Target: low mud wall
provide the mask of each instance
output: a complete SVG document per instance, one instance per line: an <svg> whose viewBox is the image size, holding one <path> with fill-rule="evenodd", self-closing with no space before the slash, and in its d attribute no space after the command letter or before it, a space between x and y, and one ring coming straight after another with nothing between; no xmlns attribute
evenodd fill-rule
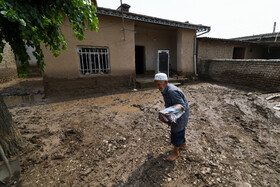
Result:
<svg viewBox="0 0 280 187"><path fill-rule="evenodd" d="M10 81L15 79L18 77L16 64L15 59L15 57L11 49L10 45L6 43L4 49L3 53L1 53L1 55L3 58L1 63L0 64L0 83L2 83Z"/></svg>
<svg viewBox="0 0 280 187"><path fill-rule="evenodd" d="M17 71L17 69L11 68L1 68L0 66L0 84L3 83L11 81L18 78Z"/></svg>
<svg viewBox="0 0 280 187"><path fill-rule="evenodd" d="M82 77L74 79L59 79L49 78L45 76L43 80L44 84L44 87L46 96L61 95L61 94L74 95L89 94L96 93L100 93L109 91L113 89L116 90L119 88L127 88L134 85L135 76L133 75L124 75L120 76L106 75L95 75L97 76L83 77Z"/></svg>
<svg viewBox="0 0 280 187"><path fill-rule="evenodd" d="M237 84L251 87L267 91L280 91L280 60L262 60L258 59L238 60L224 60L201 60L198 64L198 72L200 77L217 81L221 82Z"/></svg>

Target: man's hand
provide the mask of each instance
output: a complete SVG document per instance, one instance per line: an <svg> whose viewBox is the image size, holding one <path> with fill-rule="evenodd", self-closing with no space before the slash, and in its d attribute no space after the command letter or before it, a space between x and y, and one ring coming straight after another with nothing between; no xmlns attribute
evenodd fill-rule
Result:
<svg viewBox="0 0 280 187"><path fill-rule="evenodd" d="M177 123L167 122L165 121L161 115L159 118L161 122L165 123L169 125L175 125Z"/></svg>
<svg viewBox="0 0 280 187"><path fill-rule="evenodd" d="M172 126L177 124L178 123L168 122L168 125Z"/></svg>
<svg viewBox="0 0 280 187"><path fill-rule="evenodd" d="M165 123L169 123L165 121L161 115L159 118L161 122Z"/></svg>

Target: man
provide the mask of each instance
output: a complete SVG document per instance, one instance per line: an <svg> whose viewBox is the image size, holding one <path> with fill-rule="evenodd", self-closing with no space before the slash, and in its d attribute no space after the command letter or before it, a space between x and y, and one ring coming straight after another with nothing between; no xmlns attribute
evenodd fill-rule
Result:
<svg viewBox="0 0 280 187"><path fill-rule="evenodd" d="M179 155L179 150L180 148L184 148L186 147L185 136L185 129L187 125L188 121L189 113L189 105L185 95L184 94L181 89L173 85L168 83L168 79L166 74L162 73L157 73L159 74L156 74L154 79L156 87L160 90L163 96L165 102L165 106L166 108L174 105L179 104L183 106L185 110L185 113L178 119L176 124L169 125L171 126L171 142L174 146L174 149L172 153L168 156L167 160L172 161L176 160L176 159ZM162 119L159 119L163 122L166 122Z"/></svg>

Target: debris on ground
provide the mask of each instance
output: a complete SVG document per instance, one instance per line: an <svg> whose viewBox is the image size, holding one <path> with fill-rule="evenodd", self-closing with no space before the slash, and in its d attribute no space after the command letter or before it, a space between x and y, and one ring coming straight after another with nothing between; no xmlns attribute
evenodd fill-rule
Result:
<svg viewBox="0 0 280 187"><path fill-rule="evenodd" d="M280 94L276 95L273 95L266 98L266 100L271 100L275 99L280 98Z"/></svg>
<svg viewBox="0 0 280 187"><path fill-rule="evenodd" d="M246 94L251 90L241 90L231 86L197 82L196 84L185 85L180 88L186 93L190 106L190 117L186 132L188 148L182 151L178 159L174 162L169 162L165 159L172 149L169 137L169 127L158 121L158 112L164 108L163 100L160 92L155 89L133 92L129 91L122 93L76 99L64 101L49 102L24 106L9 107L15 122L22 134L29 142L27 146L18 157L21 158L22 178L24 186L161 186L280 186L280 148L279 144L280 136L280 118L279 111L271 109L276 105L265 99L271 95L255 94Z"/></svg>

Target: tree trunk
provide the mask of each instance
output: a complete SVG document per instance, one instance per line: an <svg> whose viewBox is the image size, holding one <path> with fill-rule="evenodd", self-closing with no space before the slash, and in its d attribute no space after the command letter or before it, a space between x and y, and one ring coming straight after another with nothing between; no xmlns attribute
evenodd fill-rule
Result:
<svg viewBox="0 0 280 187"><path fill-rule="evenodd" d="M23 144L23 139L19 131L16 127L14 121L13 123L12 117L5 103L1 94L0 95L0 144L2 147L4 151L7 156L14 155L19 149Z"/></svg>

